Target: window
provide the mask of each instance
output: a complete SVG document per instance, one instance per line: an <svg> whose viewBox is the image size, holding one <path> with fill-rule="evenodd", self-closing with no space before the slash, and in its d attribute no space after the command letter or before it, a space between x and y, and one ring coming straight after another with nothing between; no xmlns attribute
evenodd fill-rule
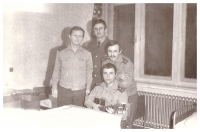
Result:
<svg viewBox="0 0 200 132"><path fill-rule="evenodd" d="M135 46L134 62L135 68L135 80L141 83L162 85L168 87L172 88L183 87L191 89L196 89L196 62L197 64L196 55L196 48L197 44L196 37L196 4L182 4L179 3L175 4L136 4L136 8L135 37L136 41Z"/></svg>
<svg viewBox="0 0 200 132"><path fill-rule="evenodd" d="M140 3L129 3L134 4L134 8L130 10L134 9L135 15L132 15L132 17L136 17L131 22L135 24L129 27L134 31L131 34L135 36L130 40L134 46L134 74L137 85L138 90L141 91L153 92L166 94L183 96L188 97L192 97L196 98L197 94L197 81L196 77L197 67L196 53L197 41L196 39L197 35L197 14L196 10L197 4L169 3L150 4ZM108 27L107 34L110 39L119 39L120 42L122 39L118 37L115 31L116 27L119 23L117 19L119 14L115 14L116 6L121 5L125 6L128 4L111 3L107 4L103 4L103 13L102 17L107 23ZM118 31L122 34L123 25ZM131 49L131 46L126 45L125 47Z"/></svg>
<svg viewBox="0 0 200 132"><path fill-rule="evenodd" d="M172 52L173 32L173 4L146 4L145 9L145 39L144 37L145 42L144 69L144 74L147 75L163 76L167 76L171 77L172 63Z"/></svg>

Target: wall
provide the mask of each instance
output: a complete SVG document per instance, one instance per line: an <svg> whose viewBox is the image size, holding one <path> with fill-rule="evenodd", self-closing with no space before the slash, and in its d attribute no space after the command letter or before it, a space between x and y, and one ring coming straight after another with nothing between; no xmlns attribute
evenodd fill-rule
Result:
<svg viewBox="0 0 200 132"><path fill-rule="evenodd" d="M93 11L93 4L52 4L47 4L4 4L3 23L3 41L4 69L4 88L11 87L15 89L31 89L35 87L49 86L50 79L52 74L55 58L56 52L58 48L63 47L69 42L68 35L70 27L77 25L82 27L86 32L83 42L89 41L90 38L89 33ZM9 68L13 67L13 72L9 72Z"/></svg>

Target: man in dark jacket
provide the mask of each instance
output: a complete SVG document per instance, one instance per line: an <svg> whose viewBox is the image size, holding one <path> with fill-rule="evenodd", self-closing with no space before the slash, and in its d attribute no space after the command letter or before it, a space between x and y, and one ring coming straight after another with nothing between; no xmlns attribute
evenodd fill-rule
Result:
<svg viewBox="0 0 200 132"><path fill-rule="evenodd" d="M107 56L105 52L105 45L109 40L107 36L106 35L107 30L107 26L105 21L101 19L96 19L94 22L93 26L94 34L96 37L95 39L88 43L87 48L91 53L92 54L93 64L93 77L92 88L97 84L99 84L104 81L102 81L102 77L100 71L102 65L102 61L106 58L107 58Z"/></svg>

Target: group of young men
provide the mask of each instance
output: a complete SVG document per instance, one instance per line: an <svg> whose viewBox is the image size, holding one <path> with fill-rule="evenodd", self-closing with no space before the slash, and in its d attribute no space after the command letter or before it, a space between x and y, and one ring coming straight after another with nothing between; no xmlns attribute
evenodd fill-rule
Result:
<svg viewBox="0 0 200 132"><path fill-rule="evenodd" d="M89 42L87 46L82 46L81 44L85 34L85 31L81 27L75 26L71 28L69 36L71 42L68 47L62 50L57 52L57 55L51 82L52 88L52 96L57 98L57 105L58 107L71 104L91 108L96 110L100 110L101 106L108 106L118 104L128 104L130 112L125 120L121 121L121 128L132 128L134 118L137 107L137 91L136 84L134 80L134 66L130 59L125 56L121 54L122 50L119 43L117 41L111 40L106 36L107 26L105 21L101 19L97 19L92 26L96 37L97 38Z"/></svg>

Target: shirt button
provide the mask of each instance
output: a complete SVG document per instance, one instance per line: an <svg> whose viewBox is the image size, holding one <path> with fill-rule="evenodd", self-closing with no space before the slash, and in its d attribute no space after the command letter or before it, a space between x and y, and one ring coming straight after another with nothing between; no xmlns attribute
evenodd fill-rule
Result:
<svg viewBox="0 0 200 132"><path fill-rule="evenodd" d="M97 55L96 57L98 57Z"/></svg>
<svg viewBox="0 0 200 132"><path fill-rule="evenodd" d="M94 75L95 77L97 76L95 75Z"/></svg>
<svg viewBox="0 0 200 132"><path fill-rule="evenodd" d="M96 64L95 67L97 67Z"/></svg>

